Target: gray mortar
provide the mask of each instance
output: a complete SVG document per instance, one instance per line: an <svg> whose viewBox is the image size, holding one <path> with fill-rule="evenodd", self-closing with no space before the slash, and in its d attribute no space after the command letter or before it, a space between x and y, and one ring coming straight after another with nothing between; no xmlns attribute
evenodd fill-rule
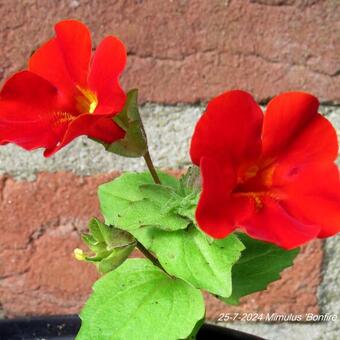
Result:
<svg viewBox="0 0 340 340"><path fill-rule="evenodd" d="M100 173L106 173L113 170L134 170L139 171L145 169L143 160L134 158L128 159L105 152L102 146L84 137L81 137L72 142L66 147L50 158L43 158L41 150L28 152L14 145L0 146L0 175L6 173L18 179L34 180L36 173L43 171L53 172L60 171L71 171L80 175L90 175ZM151 155L157 167L180 168L190 164L188 153L189 143L195 123L203 111L204 106L192 106L188 105L168 106L153 104L146 104L141 109L141 113L147 133ZM338 123L336 117L340 115L340 109L330 106L322 106L321 111Z"/></svg>
<svg viewBox="0 0 340 340"><path fill-rule="evenodd" d="M0 148L0 174L6 173L18 179L25 179L34 180L36 173L43 171L53 172L58 171L71 171L80 175L88 175L108 172L112 170L144 170L144 162L140 159L127 159L106 153L101 146L85 138L78 139L49 159L42 158L42 151L27 152L13 145L8 145ZM203 106L180 105L176 106L166 106L155 104L147 104L142 107L141 112L149 140L150 150L156 166L168 168L180 168L189 165L188 146L195 123L203 111ZM226 325L228 327L237 329L264 337L271 340L298 340L302 339L315 340L336 340L340 338L340 321L333 322L317 323L283 323L279 324L251 323L244 323L240 322ZM340 236L326 241L324 247L325 253L323 267L323 281L319 289L319 302L323 313L337 314L340 319L340 291L339 287L340 277L340 248L338 244ZM324 105L320 110L332 123L336 128L340 138L340 107Z"/></svg>

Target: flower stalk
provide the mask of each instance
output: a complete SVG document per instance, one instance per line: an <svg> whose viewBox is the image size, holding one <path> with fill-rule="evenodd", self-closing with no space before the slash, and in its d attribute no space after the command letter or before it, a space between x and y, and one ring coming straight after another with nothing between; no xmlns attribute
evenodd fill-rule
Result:
<svg viewBox="0 0 340 340"><path fill-rule="evenodd" d="M149 171L153 179L156 184L161 184L161 182L153 163L148 149L143 157L145 161ZM138 250L156 266L160 268L162 271L166 272L156 257L151 253L139 242L138 241L136 246Z"/></svg>
<svg viewBox="0 0 340 340"><path fill-rule="evenodd" d="M156 266L160 268L161 270L165 272L164 268L162 266L156 257L152 254L139 242L138 241L136 246L139 251L148 259Z"/></svg>
<svg viewBox="0 0 340 340"><path fill-rule="evenodd" d="M150 173L153 178L154 182L157 184L161 184L160 178L159 177L153 164L149 151L147 151L144 156L143 156L149 171L150 171Z"/></svg>

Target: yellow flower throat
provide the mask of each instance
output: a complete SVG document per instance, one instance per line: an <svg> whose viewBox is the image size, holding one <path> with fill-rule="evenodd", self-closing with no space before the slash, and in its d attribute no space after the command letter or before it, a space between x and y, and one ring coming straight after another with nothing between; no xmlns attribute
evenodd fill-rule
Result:
<svg viewBox="0 0 340 340"><path fill-rule="evenodd" d="M98 99L95 93L88 89L81 88L80 86L77 86L77 88L81 94L78 96L76 96L76 106L77 110L81 113L94 113L94 112L97 107L98 103Z"/></svg>

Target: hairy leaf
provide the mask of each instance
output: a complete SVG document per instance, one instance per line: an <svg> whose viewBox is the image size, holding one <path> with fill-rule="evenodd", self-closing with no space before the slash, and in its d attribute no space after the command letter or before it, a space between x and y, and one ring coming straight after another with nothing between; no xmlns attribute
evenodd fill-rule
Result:
<svg viewBox="0 0 340 340"><path fill-rule="evenodd" d="M197 288L200 288L221 296L228 297L232 292L232 285L231 272L233 264L239 259L241 252L244 248L243 244L233 235L223 239L213 241L194 226L190 226L187 230L181 230L168 232L151 227L133 231L132 233L145 247L156 255L161 264L169 274L173 275L191 284Z"/></svg>
<svg viewBox="0 0 340 340"><path fill-rule="evenodd" d="M204 301L201 292L181 280L170 277L145 259L129 259L115 271L107 274L94 284L93 292L82 311L80 315L82 322L81 328L76 340L105 340L109 339L122 340L137 340L142 339L159 340L174 340L187 338L200 320L204 317Z"/></svg>
<svg viewBox="0 0 340 340"><path fill-rule="evenodd" d="M121 229L129 231L152 225L165 230L172 230L185 229L190 223L189 219L180 215L174 210L164 210L167 199L171 200L171 194L175 195L176 190L180 187L176 179L168 175L161 173L159 175L164 186L153 184L152 176L148 173L126 173L113 181L99 187L99 196L101 209L107 224L112 224Z"/></svg>
<svg viewBox="0 0 340 340"><path fill-rule="evenodd" d="M241 257L232 270L232 277L233 291L231 296L222 300L229 304L238 304L241 297L259 291L263 290L272 282L280 279L282 271L293 264L293 260L297 255L300 249L295 249L288 251L269 243L256 240L244 234L237 234L237 235L246 248L242 253Z"/></svg>

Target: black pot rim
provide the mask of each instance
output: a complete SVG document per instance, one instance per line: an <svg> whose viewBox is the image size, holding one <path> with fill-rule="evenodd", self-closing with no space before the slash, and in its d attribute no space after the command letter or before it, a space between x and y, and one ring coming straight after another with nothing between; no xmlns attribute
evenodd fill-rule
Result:
<svg viewBox="0 0 340 340"><path fill-rule="evenodd" d="M13 319L6 319L0 320L0 340L24 340L51 339L55 340L59 339L68 340L74 339L80 327L81 322L79 316L75 315L55 315L57 316L24 317ZM245 340L265 340L259 337L236 330L212 324L205 323L200 329L197 336L197 340L204 339L218 339Z"/></svg>

